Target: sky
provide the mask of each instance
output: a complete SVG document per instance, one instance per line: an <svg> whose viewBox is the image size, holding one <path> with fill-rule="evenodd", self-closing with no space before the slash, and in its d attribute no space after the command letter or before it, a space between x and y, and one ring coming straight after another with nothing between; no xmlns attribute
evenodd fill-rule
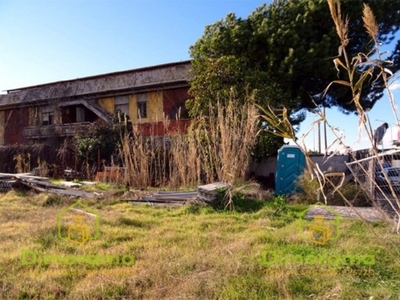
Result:
<svg viewBox="0 0 400 300"><path fill-rule="evenodd" d="M189 49L202 35L206 26L214 23L233 11L238 17L245 18L258 7L271 1L239 0L46 0L0 0L0 91L46 83L59 81L174 62L190 60ZM327 117L331 125L339 128L344 137L345 144L355 150L370 147L365 132L360 140L358 129L358 118L353 115L344 115L334 108L327 110ZM396 123L386 94L369 113L370 124L374 129L385 121L393 127ZM318 135L317 126L304 138L307 149L318 150ZM317 118L309 112L298 133L299 137L308 132L310 126ZM397 127L396 132L389 130L384 139L384 145L388 147L392 139L397 137ZM392 86L392 91L395 98L400 96L400 81L395 81ZM328 129L328 146L335 140ZM323 152L325 143L322 135L321 139ZM327 150L335 150L335 145Z"/></svg>
<svg viewBox="0 0 400 300"><path fill-rule="evenodd" d="M246 17L264 1L240 0L235 1L217 0L85 0L24 0L0 0L0 90L70 79L167 63L189 60L189 49L202 35L206 26L224 18L229 13L234 12L240 17Z"/></svg>

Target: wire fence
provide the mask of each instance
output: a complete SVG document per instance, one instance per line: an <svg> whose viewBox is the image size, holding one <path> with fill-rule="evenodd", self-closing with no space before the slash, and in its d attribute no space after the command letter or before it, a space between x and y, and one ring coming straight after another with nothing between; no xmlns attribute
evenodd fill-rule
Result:
<svg viewBox="0 0 400 300"><path fill-rule="evenodd" d="M368 157L353 161L346 164L352 173L356 182L359 184L371 200L374 206L377 206L383 209L391 218L395 217L400 218L400 203L399 199L400 193L400 150L390 150L382 153L372 155Z"/></svg>

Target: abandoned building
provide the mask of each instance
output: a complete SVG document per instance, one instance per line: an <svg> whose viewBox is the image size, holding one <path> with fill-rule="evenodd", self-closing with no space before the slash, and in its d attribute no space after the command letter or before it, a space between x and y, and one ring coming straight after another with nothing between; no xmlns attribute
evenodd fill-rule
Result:
<svg viewBox="0 0 400 300"><path fill-rule="evenodd" d="M189 97L188 71L190 67L190 61L177 62L125 71L111 73L70 80L8 90L6 94L0 95L0 146L19 144L31 144L44 143L51 139L61 140L84 131L96 121L112 122L113 114L119 111L130 116L133 126L137 126L143 135L162 135L179 129L184 129L189 123L185 109L184 104ZM162 121L165 116L171 119L166 129ZM176 118L179 111L180 119Z"/></svg>

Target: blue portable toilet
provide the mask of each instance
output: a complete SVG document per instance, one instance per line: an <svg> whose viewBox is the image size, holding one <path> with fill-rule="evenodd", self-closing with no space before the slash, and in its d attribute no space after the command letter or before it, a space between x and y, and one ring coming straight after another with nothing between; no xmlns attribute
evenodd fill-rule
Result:
<svg viewBox="0 0 400 300"><path fill-rule="evenodd" d="M296 181L299 175L303 174L305 167L305 156L299 147L294 145L284 145L278 150L277 163L275 177L275 194L279 195L290 194L296 190Z"/></svg>

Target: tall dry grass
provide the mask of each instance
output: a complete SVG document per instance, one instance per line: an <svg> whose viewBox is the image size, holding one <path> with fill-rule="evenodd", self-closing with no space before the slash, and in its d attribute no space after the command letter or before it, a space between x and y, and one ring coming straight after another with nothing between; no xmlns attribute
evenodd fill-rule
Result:
<svg viewBox="0 0 400 300"><path fill-rule="evenodd" d="M189 129L188 134L176 134L170 137L170 154L168 158L168 173L169 185L171 188L186 187L194 186L202 182L202 166L200 152L197 142L198 132L194 129Z"/></svg>
<svg viewBox="0 0 400 300"><path fill-rule="evenodd" d="M15 171L18 173L26 173L31 171L31 154L29 153L26 154L22 153L16 153L18 154L14 155L13 159L16 163L15 167Z"/></svg>
<svg viewBox="0 0 400 300"><path fill-rule="evenodd" d="M167 186L171 188L186 187L192 187L202 183L208 183L218 181L226 182L231 185L244 180L250 157L250 151L256 140L257 132L258 112L250 97L243 106L238 107L234 94L225 106L219 103L215 105L210 104L210 109L207 115L203 115L193 119L187 131L169 132L170 119L164 117L162 121L165 130L161 136L157 131L155 125L148 136L142 136L139 126L133 126L133 130L121 137L122 143L121 152L124 164L127 169L126 184L132 187L143 188L156 185Z"/></svg>
<svg viewBox="0 0 400 300"><path fill-rule="evenodd" d="M150 144L137 132L138 128L134 128L131 135L127 134L122 137L122 145L121 150L122 156L126 170L126 175L125 182L130 186L140 188L144 187L149 186L151 181L149 164L150 164L152 157L152 152L148 145Z"/></svg>
<svg viewBox="0 0 400 300"><path fill-rule="evenodd" d="M247 169L250 157L250 149L255 144L258 130L257 126L258 122L258 113L256 107L249 101L245 103L242 107L238 107L234 100L230 100L225 107L218 103L215 107L210 105L209 117L203 117L199 122L200 130L203 134L202 139L203 145L200 149L207 181L217 180L229 183L235 183L244 179L245 173Z"/></svg>

